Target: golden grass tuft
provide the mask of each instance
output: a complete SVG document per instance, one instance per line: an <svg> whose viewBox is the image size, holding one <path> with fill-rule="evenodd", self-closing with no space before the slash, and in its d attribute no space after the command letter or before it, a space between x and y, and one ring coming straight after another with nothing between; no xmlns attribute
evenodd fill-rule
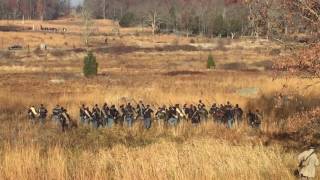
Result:
<svg viewBox="0 0 320 180"><path fill-rule="evenodd" d="M86 151L70 153L62 147L52 147L45 152L40 148L36 146L26 146L13 148L6 145L3 151L5 158L1 163L0 174L0 179L109 179L215 179L294 179L291 174L291 168L293 165L293 154L285 154L284 156L280 147L267 148L261 145L252 147L248 146L235 146L222 141L207 139L196 139L185 143L179 144L168 142L160 142L146 147L130 148L120 145L116 146L109 150L102 149L97 152L90 152Z"/></svg>

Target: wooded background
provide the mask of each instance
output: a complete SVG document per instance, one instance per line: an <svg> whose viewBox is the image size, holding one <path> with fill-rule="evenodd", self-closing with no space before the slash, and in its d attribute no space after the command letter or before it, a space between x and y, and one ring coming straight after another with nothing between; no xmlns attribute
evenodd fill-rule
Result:
<svg viewBox="0 0 320 180"><path fill-rule="evenodd" d="M271 37L282 39L287 35L302 33L307 34L318 34L320 18L320 2L316 0L85 0L82 6L75 8L79 12L84 9L90 12L92 18L104 19L111 19L119 21L121 26L125 27L136 26L149 26L153 28L155 34L157 32L178 33L188 35L225 36L234 37L242 35ZM71 10L70 0L0 0L0 19L32 19L51 20L70 15Z"/></svg>

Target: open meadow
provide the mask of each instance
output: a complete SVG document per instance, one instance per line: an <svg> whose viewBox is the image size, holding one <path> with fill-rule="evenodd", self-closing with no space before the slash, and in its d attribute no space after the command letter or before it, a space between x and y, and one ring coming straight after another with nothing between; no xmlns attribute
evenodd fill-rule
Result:
<svg viewBox="0 0 320 180"><path fill-rule="evenodd" d="M18 21L0 20L0 26L22 26L31 27L35 30L12 32L0 32L0 179L164 179L294 179L293 172L297 164L296 155L310 143L319 143L320 128L309 124L319 117L320 87L319 80L286 75L272 70L273 63L282 57L292 52L280 43L265 39L241 38L236 39L220 38L190 37L175 35L152 35L151 30L147 28L120 28L116 23L106 20L94 20L95 30L90 39L88 49L83 43L81 22L75 18L51 21ZM101 129L95 130L90 127L81 126L63 133L56 125L49 123L43 126L29 124L27 117L27 109L32 105L44 104L48 109L50 114L55 105L59 104L65 107L74 121L78 124L80 105L85 104L91 107L95 104L101 105L106 102L117 106L129 102L136 104L140 99L154 108L164 105L191 103L196 103L201 99L209 108L213 103L224 104L229 101L233 104L239 104L245 111L259 109L264 113L261 130L249 128L245 122L232 130L211 121L194 127L187 121L174 128L161 128L155 121L151 130L144 130L139 122L131 129L116 126L111 129ZM93 52L99 65L98 76L88 78L82 75L83 60L88 50ZM65 33L42 32L39 25L68 29ZM286 107L276 109L276 98L280 93L285 97ZM207 69L207 61L209 53L213 55L216 65L216 69ZM22 50L9 51L8 47L17 44L23 46ZM40 44L47 44L47 50L41 50Z"/></svg>

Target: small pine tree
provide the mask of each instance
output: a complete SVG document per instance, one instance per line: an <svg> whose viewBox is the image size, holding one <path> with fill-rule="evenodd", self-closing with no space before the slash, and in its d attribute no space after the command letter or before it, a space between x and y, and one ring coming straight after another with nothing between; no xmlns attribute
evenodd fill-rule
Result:
<svg viewBox="0 0 320 180"><path fill-rule="evenodd" d="M96 58L93 54L92 52L88 52L87 56L84 59L83 73L85 77L88 77L97 75L98 71L98 63L96 62Z"/></svg>
<svg viewBox="0 0 320 180"><path fill-rule="evenodd" d="M210 69L215 69L216 67L216 65L213 57L211 53L210 55L209 53L207 63L207 68Z"/></svg>

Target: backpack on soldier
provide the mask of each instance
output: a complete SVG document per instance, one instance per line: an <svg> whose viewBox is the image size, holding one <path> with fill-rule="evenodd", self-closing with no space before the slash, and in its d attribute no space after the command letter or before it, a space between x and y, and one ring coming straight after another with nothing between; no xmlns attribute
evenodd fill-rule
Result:
<svg viewBox="0 0 320 180"><path fill-rule="evenodd" d="M298 168L294 170L293 174L295 175L293 176L300 177L300 173L301 169L307 166L307 163L308 159L316 152L312 152L311 154L304 159L299 162Z"/></svg>

